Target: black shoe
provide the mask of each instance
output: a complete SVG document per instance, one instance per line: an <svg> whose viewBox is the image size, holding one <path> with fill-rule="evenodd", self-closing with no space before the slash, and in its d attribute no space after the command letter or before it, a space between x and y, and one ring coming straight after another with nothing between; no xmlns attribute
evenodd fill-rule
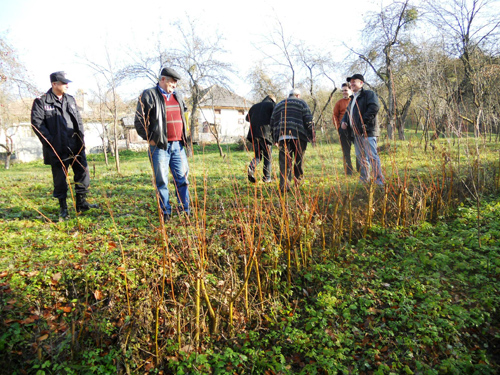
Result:
<svg viewBox="0 0 500 375"><path fill-rule="evenodd" d="M67 207L66 198L59 198L60 211L59 212L59 217L61 220L65 220L69 218L68 208Z"/></svg>
<svg viewBox="0 0 500 375"><path fill-rule="evenodd" d="M90 209L94 208L98 208L100 207L96 204L91 204L86 201L86 199L85 194L76 194L76 210L78 213L87 211Z"/></svg>
<svg viewBox="0 0 500 375"><path fill-rule="evenodd" d="M270 178L263 177L262 181L265 183L271 183L272 181L273 180L269 177Z"/></svg>
<svg viewBox="0 0 500 375"><path fill-rule="evenodd" d="M255 183L256 182L254 173L256 172L249 166L248 169L248 179L251 183Z"/></svg>
<svg viewBox="0 0 500 375"><path fill-rule="evenodd" d="M164 223L168 223L166 222L170 221L171 217L171 215L167 213L166 213L164 214L163 215Z"/></svg>

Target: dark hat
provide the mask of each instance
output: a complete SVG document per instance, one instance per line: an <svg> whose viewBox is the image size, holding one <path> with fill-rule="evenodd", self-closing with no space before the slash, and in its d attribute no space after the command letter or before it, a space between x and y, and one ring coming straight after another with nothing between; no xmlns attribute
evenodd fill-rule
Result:
<svg viewBox="0 0 500 375"><path fill-rule="evenodd" d="M174 70L170 68L163 68L160 75L174 78L176 80L180 80L181 78L181 76Z"/></svg>
<svg viewBox="0 0 500 375"><path fill-rule="evenodd" d="M65 77L65 72L61 71L59 71L51 74L50 75L50 79L51 83L54 82L61 82L65 84L66 84L70 82L73 82L71 81Z"/></svg>
<svg viewBox="0 0 500 375"><path fill-rule="evenodd" d="M347 77L347 82L349 82L353 79L358 79L364 82L365 82L365 80L363 76L364 75L358 74L354 74L353 76L349 77Z"/></svg>

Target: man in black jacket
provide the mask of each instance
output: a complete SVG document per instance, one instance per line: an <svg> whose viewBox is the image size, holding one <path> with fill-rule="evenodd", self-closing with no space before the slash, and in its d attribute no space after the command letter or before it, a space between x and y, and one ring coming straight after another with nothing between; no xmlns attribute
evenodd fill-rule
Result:
<svg viewBox="0 0 500 375"><path fill-rule="evenodd" d="M139 98L134 122L135 128L140 136L149 143L149 153L155 176L156 188L164 221L168 221L172 213L172 209L169 201L168 178L168 169L172 172L179 206L179 210L189 215L190 211L189 205L190 201L188 187L189 183L188 178L189 169L185 150L186 136L186 122L184 114L187 109L181 95L175 91L177 81L181 79L180 75L174 70L170 68L162 68L160 79L156 86L144 91Z"/></svg>
<svg viewBox="0 0 500 375"><path fill-rule="evenodd" d="M271 164L272 138L270 126L270 120L276 101L275 96L271 94L266 96L263 101L252 106L249 111L246 117L246 121L250 122L250 128L247 136L247 140L253 143L255 157L251 162L248 168L248 178L250 182L255 183L255 169L262 159L264 159L263 178L263 182L271 182Z"/></svg>
<svg viewBox="0 0 500 375"><path fill-rule="evenodd" d="M54 187L53 196L59 200L60 210L59 216L62 220L69 217L66 199L68 186L67 182L68 168L71 164L74 174L77 212L82 212L99 206L90 204L85 200L89 189L90 181L85 152L83 123L74 98L67 94L69 80L65 76L64 72L58 71L50 75L52 87L46 93L34 100L31 113L31 123L34 131L42 143L44 160L44 164L51 165Z"/></svg>
<svg viewBox="0 0 500 375"><path fill-rule="evenodd" d="M309 107L305 101L300 98L300 90L294 88L290 93L288 98L280 102L275 107L271 119L271 126L274 143L278 144L279 148L280 182L280 190L284 192L289 190L289 185L292 178L292 161L293 163L294 179L296 184L300 181L304 173L302 166L303 158L308 142L312 142L314 139L313 118Z"/></svg>
<svg viewBox="0 0 500 375"><path fill-rule="evenodd" d="M348 129L353 136L356 156L360 163L360 180L364 183L369 181L368 169L371 165L371 172L376 184L380 185L384 185L384 178L381 167L380 159L377 152L377 137L379 134L377 119L377 114L379 110L379 104L377 96L373 91L363 89L365 78L360 74L355 74L351 77L347 77L347 81L351 84L351 89L354 93L343 117L341 126L344 130Z"/></svg>

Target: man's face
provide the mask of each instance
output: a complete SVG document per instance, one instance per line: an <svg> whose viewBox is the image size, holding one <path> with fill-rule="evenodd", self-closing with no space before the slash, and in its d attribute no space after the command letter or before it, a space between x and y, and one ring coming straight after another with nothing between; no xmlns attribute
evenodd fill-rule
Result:
<svg viewBox="0 0 500 375"><path fill-rule="evenodd" d="M348 99L349 97L352 93L350 89L348 88L350 87L345 86L343 87L342 88L342 94L344 99Z"/></svg>
<svg viewBox="0 0 500 375"><path fill-rule="evenodd" d="M52 89L55 95L60 96L67 92L68 88L69 87L67 83L63 83L58 81L52 83Z"/></svg>
<svg viewBox="0 0 500 375"><path fill-rule="evenodd" d="M160 82L160 87L168 93L173 93L177 85L177 80L171 77L162 77L162 79Z"/></svg>
<svg viewBox="0 0 500 375"><path fill-rule="evenodd" d="M359 79L351 79L350 83L352 91L356 93L357 92L363 87L364 82Z"/></svg>

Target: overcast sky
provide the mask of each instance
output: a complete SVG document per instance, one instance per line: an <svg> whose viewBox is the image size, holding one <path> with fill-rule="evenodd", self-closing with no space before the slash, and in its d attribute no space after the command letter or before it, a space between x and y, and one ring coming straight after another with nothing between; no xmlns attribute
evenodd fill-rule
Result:
<svg viewBox="0 0 500 375"><path fill-rule="evenodd" d="M49 74L54 71L64 70L71 81L70 94L81 88L87 90L95 85L91 71L77 56L86 56L97 61L102 58L105 45L118 60L125 59L131 49L149 49L159 30L167 28L169 21L186 15L199 20L207 27L215 27L227 38L223 46L230 52L225 58L237 68L238 74L231 78L233 90L244 97L251 88L244 81L249 69L263 56L255 49L255 44L262 40L262 35L270 32L277 16L282 23L286 34L305 41L313 47L336 52L335 58L341 60L346 52L342 45L342 40L353 44L359 36L358 31L363 27L363 15L370 10L379 10L381 1L375 0L344 1L312 0L307 1L257 0L243 2L219 0L204 1L112 0L61 1L39 0L0 0L0 33L17 51L35 85L44 92L50 87ZM150 86L150 82L144 82L143 88ZM337 72L339 80L344 72Z"/></svg>

